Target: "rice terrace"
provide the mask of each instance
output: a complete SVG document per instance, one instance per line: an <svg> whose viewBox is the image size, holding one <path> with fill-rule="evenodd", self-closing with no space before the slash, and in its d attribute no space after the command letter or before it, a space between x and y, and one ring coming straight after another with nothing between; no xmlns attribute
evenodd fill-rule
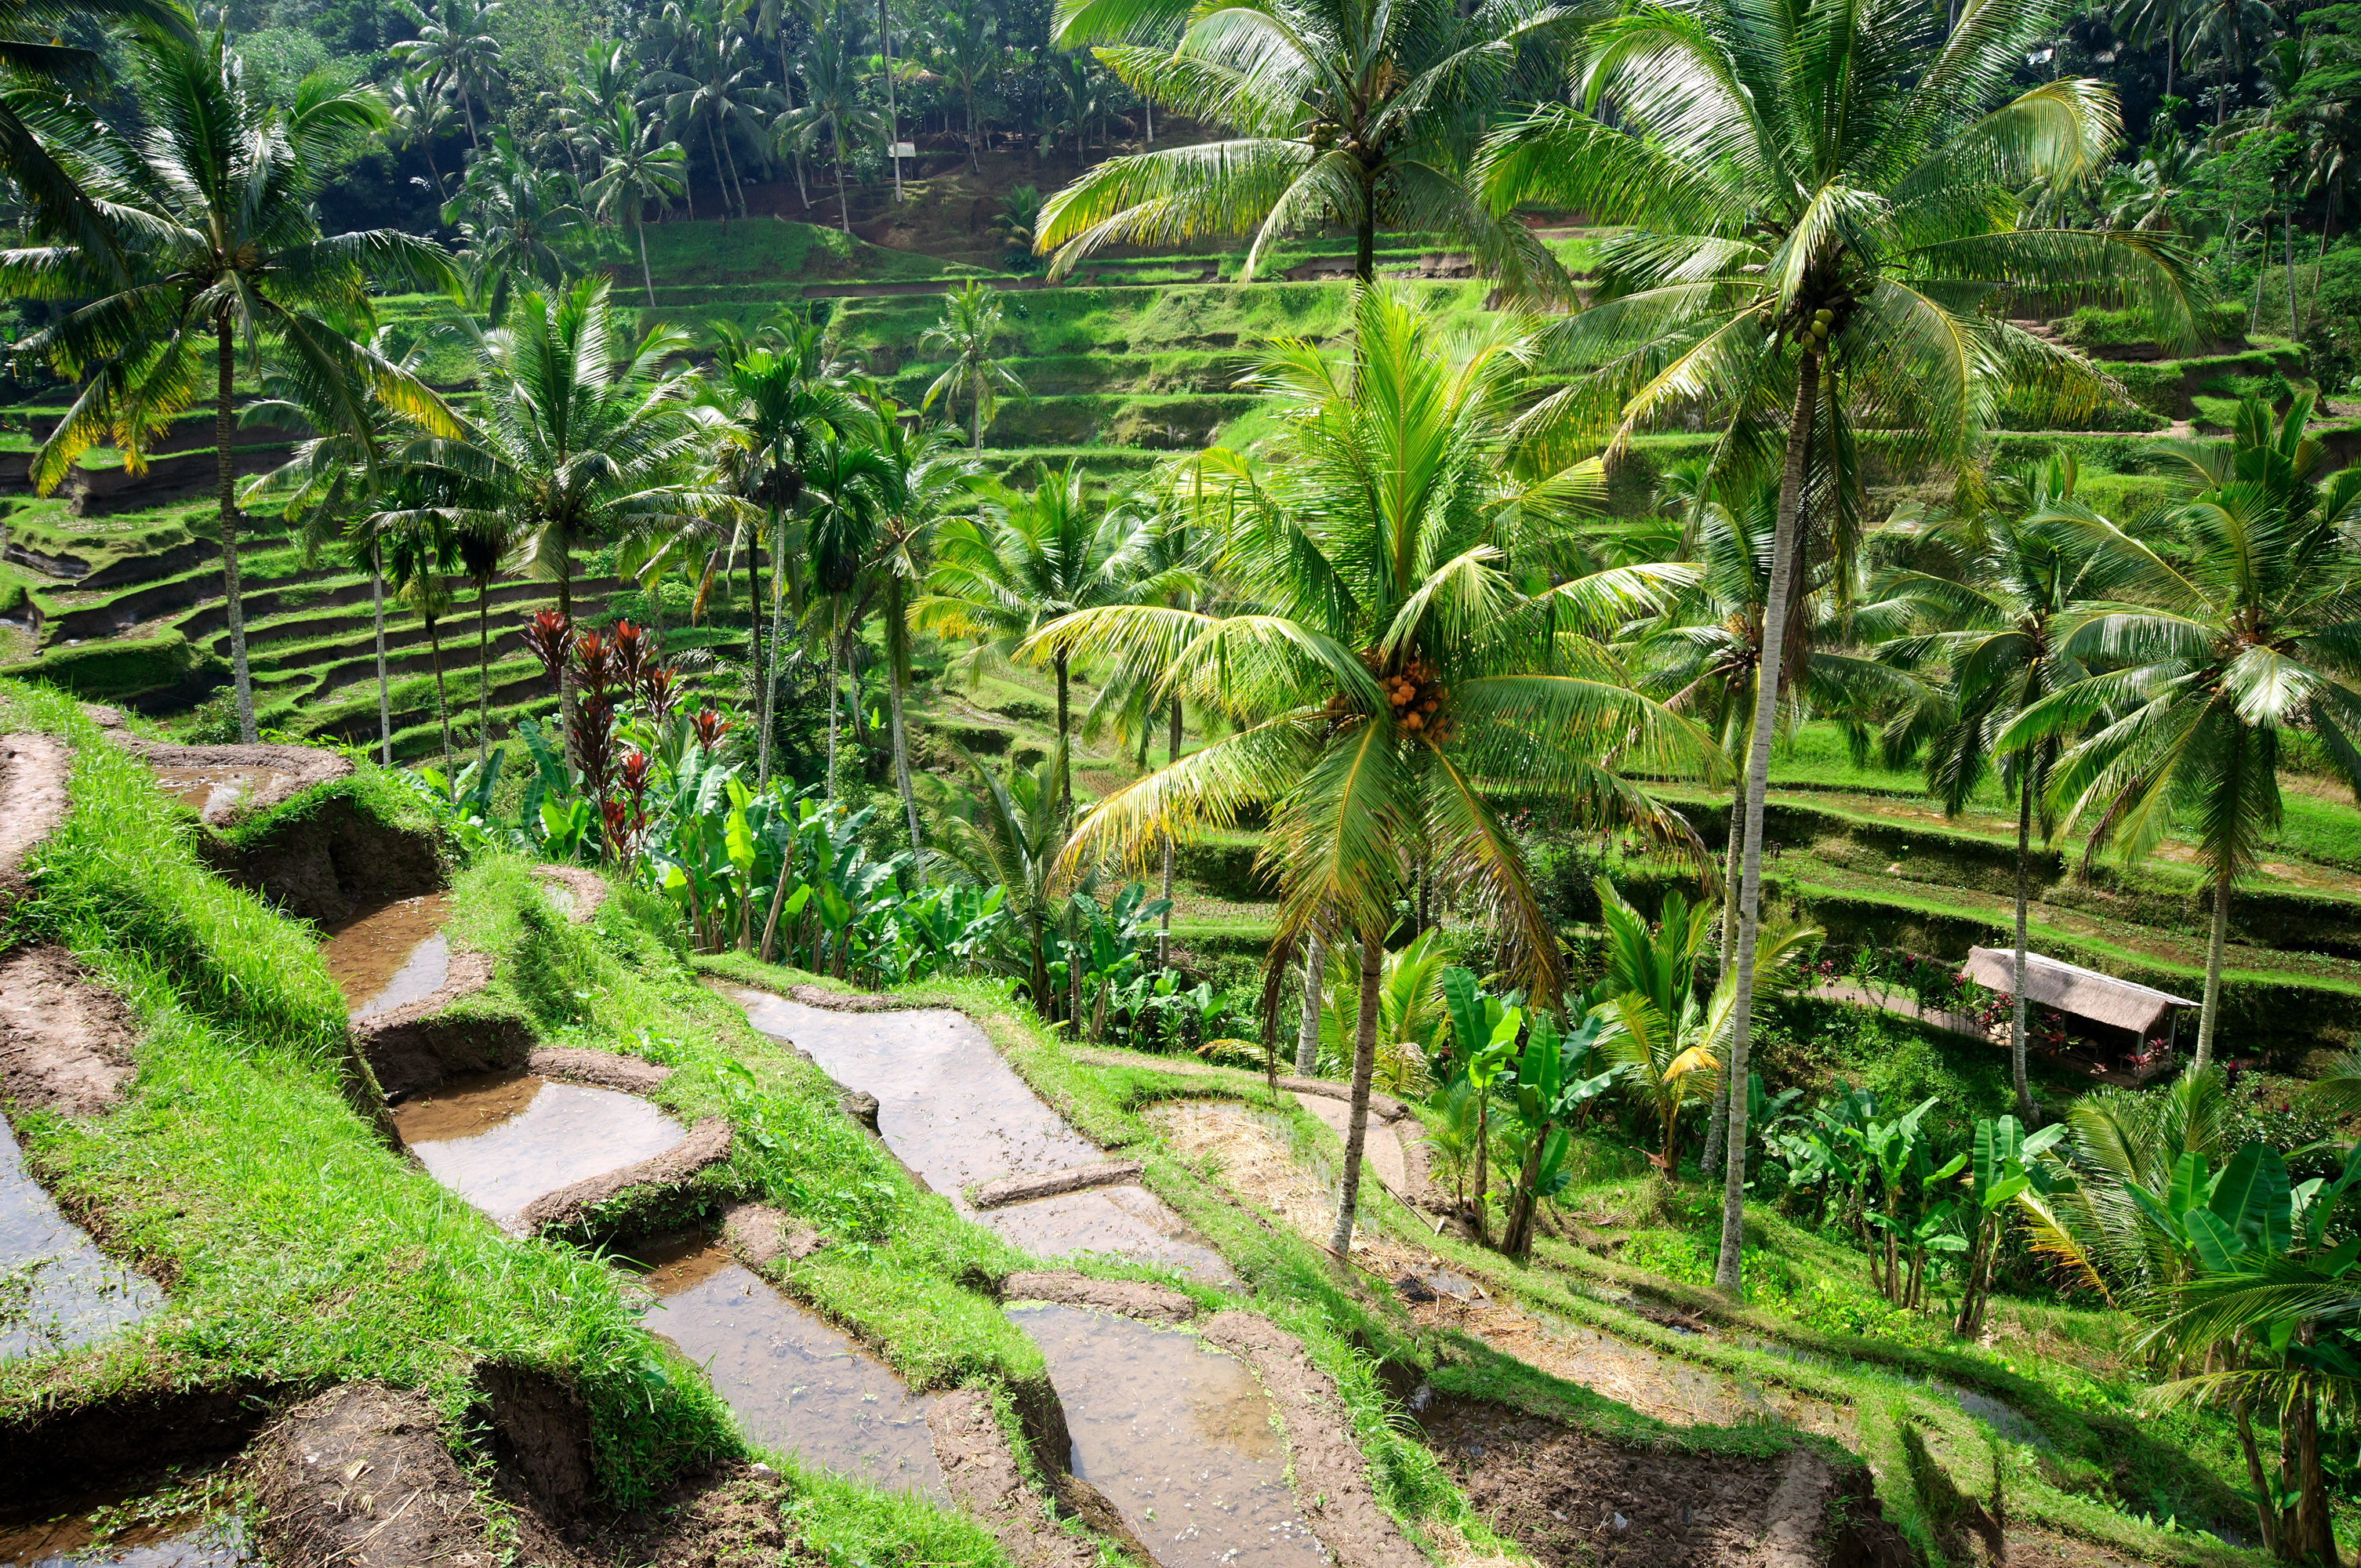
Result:
<svg viewBox="0 0 2361 1568"><path fill-rule="evenodd" d="M2223 1568L2361 1561L2361 267L2346 192L2361 127L2361 12L2330 0L876 0L5 1L0 7L0 1563L319 1568Z"/></svg>

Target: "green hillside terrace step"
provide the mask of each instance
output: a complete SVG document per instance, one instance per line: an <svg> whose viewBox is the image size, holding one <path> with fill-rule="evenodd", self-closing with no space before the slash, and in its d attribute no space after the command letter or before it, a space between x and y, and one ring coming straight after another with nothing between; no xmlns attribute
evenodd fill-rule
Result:
<svg viewBox="0 0 2361 1568"><path fill-rule="evenodd" d="M44 641L51 644L115 634L176 611L223 604L223 579L218 565L209 565L116 595L102 602L54 614L44 621ZM277 577L240 574L251 589L241 596L250 620L314 605L330 606L349 602L353 576L338 568L318 568ZM176 625L184 634L202 638L210 628L198 619L182 618ZM360 598L367 598L366 579L358 579Z"/></svg>
<svg viewBox="0 0 2361 1568"><path fill-rule="evenodd" d="M1093 445L1191 449L1206 445L1225 423L1262 406L1262 399L1249 394L1211 393L1135 397L1088 394L1001 400L984 429L985 444L994 448L1048 445Z"/></svg>
<svg viewBox="0 0 2361 1568"><path fill-rule="evenodd" d="M373 692L377 674L374 647L325 665L300 666L313 675L312 699L324 702L345 687L366 684ZM415 675L431 676L434 667L434 651L423 625L405 616L402 640L397 644L392 626L389 626L387 672L391 680ZM463 670L471 682L478 668L478 646L471 615L463 627L452 617L439 623L442 665L447 678L456 678ZM496 629L489 643L494 669L500 669L502 659L518 657L523 648L523 629L512 627L504 632Z"/></svg>
<svg viewBox="0 0 2361 1568"><path fill-rule="evenodd" d="M305 703L298 715L300 731L309 737L334 739L356 744L375 742L379 733L379 709L373 685L361 700L325 704ZM534 668L495 680L490 689L490 712L495 715L556 700L545 674ZM432 730L440 741L431 680L420 691L399 692L391 714L397 738L407 731ZM471 736L478 709L473 666L468 667L464 684L454 678L447 685L445 702L455 729L464 726Z"/></svg>
<svg viewBox="0 0 2361 1568"><path fill-rule="evenodd" d="M309 643L346 637L354 630L373 628L375 612L366 609L337 615L296 614L247 624L248 651L285 643ZM556 602L556 584L524 581L493 588L490 599L495 609L526 603ZM593 605L602 605L606 597L626 587L614 579L584 579L576 582L574 595L577 618L594 614ZM225 607L206 607L182 624L220 626L225 620ZM390 638L401 620L412 620L388 592L386 618ZM226 653L228 633L224 627L208 634L214 651ZM474 597L470 591L454 608L452 620L474 610ZM357 602L367 605L368 596L365 586Z"/></svg>

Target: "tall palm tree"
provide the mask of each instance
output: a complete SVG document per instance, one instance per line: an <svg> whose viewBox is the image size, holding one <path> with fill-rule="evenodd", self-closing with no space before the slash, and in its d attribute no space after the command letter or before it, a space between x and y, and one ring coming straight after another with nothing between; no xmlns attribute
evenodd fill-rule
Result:
<svg viewBox="0 0 2361 1568"><path fill-rule="evenodd" d="M368 429L372 401L437 428L453 429L451 413L430 389L350 330L369 320L368 280L456 290L448 258L433 242L387 228L323 237L311 205L323 176L344 152L382 131L385 113L373 93L308 78L287 110L272 106L218 32L194 44L163 36L139 38L140 100L150 128L134 141L82 105L61 110L44 127L91 176L91 191L113 207L122 263L71 242L0 253L0 288L32 299L82 302L23 345L82 384L78 397L32 458L31 479L40 494L55 489L82 450L105 440L137 471L148 445L209 388L214 400L218 519L235 694L242 739L258 739L240 587L235 446L236 348L269 343L289 386L347 433Z"/></svg>
<svg viewBox="0 0 2361 1568"><path fill-rule="evenodd" d="M936 67L950 90L959 94L966 113L966 137L972 170L980 172L979 126L976 103L979 91L1006 63L1010 50L1000 41L1000 25L994 10L981 0L952 0L939 19Z"/></svg>
<svg viewBox="0 0 2361 1568"><path fill-rule="evenodd" d="M604 168L584 189L584 197L592 203L597 217L622 222L633 232L642 266L643 282L650 310L656 306L644 237L645 208L653 202L663 211L669 210L672 198L683 194L686 187L686 158L684 149L653 121L642 126L635 106L627 99L617 101L599 137L604 145Z"/></svg>
<svg viewBox="0 0 2361 1568"><path fill-rule="evenodd" d="M2279 25L2279 15L2266 0L2197 0L2186 27L2186 53L2195 55L2213 52L2221 86L2217 89L2215 123L2217 130L2225 124L2229 99L2245 72L2251 48L2268 42Z"/></svg>
<svg viewBox="0 0 2361 1568"><path fill-rule="evenodd" d="M971 640L972 647L961 660L972 680L1046 627L1089 607L1122 603L1137 594L1148 539L1128 519L1093 502L1085 472L1077 465L1054 469L1038 462L1032 491L1016 493L983 517L949 519L938 532L936 557L925 597L913 607L918 626L942 635ZM1061 641L1044 647L1056 682L1056 733L1061 748L1071 746L1072 650ZM1071 769L1060 779L1060 800L1071 811Z"/></svg>
<svg viewBox="0 0 2361 1568"><path fill-rule="evenodd" d="M841 14L833 27L817 33L804 60L805 104L778 116L773 130L777 147L800 151L814 148L824 135L829 145L837 176L840 229L850 235L849 207L845 181L845 159L854 142L878 140L884 135L884 120L864 102L861 87L863 73L856 51L856 35Z"/></svg>
<svg viewBox="0 0 2361 1568"><path fill-rule="evenodd" d="M1661 620L1636 641L1635 652L1646 668L1649 685L1673 709L1709 728L1732 769L1733 790L1726 835L1717 977L1734 972L1744 850L1751 736L1763 661L1778 496L1775 483L1729 476L1718 483L1708 469L1678 477L1671 497L1688 516L1682 555L1696 565L1697 580L1674 598ZM1912 678L1847 646L1891 626L1895 608L1886 603L1863 604L1832 556L1811 563L1782 628L1776 714L1809 711L1837 717L1849 727L1916 707L1924 695ZM1718 1064L1704 1154L1709 1164L1723 1155L1732 1082Z"/></svg>
<svg viewBox="0 0 2361 1568"><path fill-rule="evenodd" d="M2142 577L2142 604L2095 607L2063 640L2063 652L2097 665L2097 673L2027 705L1993 740L2006 753L2096 727L2058 760L2048 791L2067 827L2090 820L2085 861L2115 846L2126 859L2146 855L2179 820L2195 830L2213 903L2196 1061L2201 1069L2212 1061L2231 894L2281 816L2277 773L2282 732L2308 730L2361 794L2361 588L2352 570L2347 531L2361 519L2361 469L2345 468L2322 485L2325 450L2304 432L2312 400L2300 395L2275 427L2268 405L2257 399L2242 403L2230 441L2180 445L2193 493L2174 510L2175 561L2157 559Z"/></svg>
<svg viewBox="0 0 2361 1568"><path fill-rule="evenodd" d="M973 459L958 451L955 433L947 426L901 419L893 402L880 401L871 439L880 457L875 477L876 531L865 573L881 612L885 642L894 771L905 809L912 857L923 877L923 842L911 774L905 707L913 648L912 608L928 585L935 535L951 504L967 491L979 471Z"/></svg>
<svg viewBox="0 0 2361 1568"><path fill-rule="evenodd" d="M1525 200L1572 208L1622 229L1604 246L1598 302L1565 323L1560 344L1587 374L1532 416L1534 433L1609 430L1615 447L1653 422L1700 405L1726 423L1715 466L1777 466L1781 476L1763 662L1780 665L1808 484L1840 553L1860 525L1856 427L1877 427L1901 462L1965 460L1992 425L2004 393L2065 416L2111 400L2105 380L2083 360L2006 324L1994 304L2009 289L2139 299L2169 341L2191 335L2185 264L2170 243L2149 234L2019 227L2016 190L2098 170L2115 135L2115 106L2104 87L2080 79L2047 82L1990 107L2058 15L2051 3L1972 5L1946 38L1943 13L1922 0L1685 0L1634 7L1591 31L1582 68L1583 106L1548 105L1489 138L1479 177L1499 214ZM1759 683L1751 741L1736 965L1740 987L1729 1073L1745 1082L1760 879L1760 838L1776 683ZM1718 1285L1738 1290L1745 1165L1745 1105L1733 1092Z"/></svg>
<svg viewBox="0 0 2361 1568"><path fill-rule="evenodd" d="M699 395L700 405L711 413L733 455L723 466L741 493L762 502L763 512L745 517L750 615L749 665L763 728L758 740L758 779L767 784L772 750L771 718L776 681L775 659L787 604L801 608L800 584L786 568L793 507L804 485L803 466L812 444L825 431L843 431L859 417L841 366L829 356L823 332L807 317L782 316L760 344L724 337L717 376ZM763 597L757 578L757 555L766 537L774 567L770 666L765 665L762 638Z"/></svg>
<svg viewBox="0 0 2361 1568"><path fill-rule="evenodd" d="M718 12L701 8L683 14L676 31L681 49L671 68L655 70L642 79L640 88L662 93L665 118L676 126L702 124L726 197L741 214L748 210L730 146L730 134L741 122L758 128L772 94L761 82L761 68ZM679 12L676 0L666 10Z"/></svg>
<svg viewBox="0 0 2361 1568"><path fill-rule="evenodd" d="M2167 52L2163 94L2169 98L2176 94L2176 71L2183 39L2198 9L2197 0L2118 0L2114 9L2114 22L2128 40L2143 48L2152 48L2160 42Z"/></svg>
<svg viewBox="0 0 2361 1568"><path fill-rule="evenodd" d="M681 336L657 328L631 345L620 327L605 280L591 277L554 301L531 291L516 303L508 325L483 332L474 342L476 382L484 389L479 407L458 433L417 441L402 455L407 473L422 490L416 505L389 513L389 527L409 526L415 512L433 511L458 536L505 537L522 548L526 564L556 584L559 614L572 620L575 552L639 532L696 526L714 518L738 518L752 509L694 471L703 437L685 413L695 377L675 362L688 345ZM570 741L575 709L571 669L560 674L561 709Z"/></svg>
<svg viewBox="0 0 2361 1568"><path fill-rule="evenodd" d="M450 90L460 107L474 148L480 154L481 143L473 107L475 96L487 93L500 75L502 48L491 30L492 18L501 8L500 0L443 0L439 11L432 15L402 0L399 6L417 30L416 38L394 44L390 51L403 63L422 71Z"/></svg>
<svg viewBox="0 0 2361 1568"><path fill-rule="evenodd" d="M195 36L187 13L170 0L11 0L0 9L0 66L7 70L14 84L33 87L86 87L100 72L99 52L62 43L60 36L68 20L119 24L146 35L192 43ZM13 181L29 214L33 234L79 244L115 279L122 277L121 238L73 170L58 158L49 108L24 94L0 96L0 170Z"/></svg>
<svg viewBox="0 0 2361 1568"><path fill-rule="evenodd" d="M806 471L811 495L804 531L810 574L809 593L818 600L806 610L807 627L824 639L828 661L827 799L837 800L839 725L845 704L840 672L851 655L863 607L858 594L862 569L877 542L886 475L884 455L856 423L849 432L825 431L810 448Z"/></svg>
<svg viewBox="0 0 2361 1568"><path fill-rule="evenodd" d="M406 71L399 73L386 90L390 126L402 140L419 147L434 179L437 203L447 201L450 193L434 159L434 140L450 117L451 106L423 71Z"/></svg>
<svg viewBox="0 0 2361 1568"><path fill-rule="evenodd" d="M448 775L451 756L451 731L438 628L440 620L451 611L454 600L447 576L458 560L458 539L440 517L430 513L423 521L423 526L405 530L386 542L385 555L397 599L418 616L428 635L444 769Z"/></svg>
<svg viewBox="0 0 2361 1568"><path fill-rule="evenodd" d="M497 325L504 317L513 286L518 282L555 289L580 269L556 242L584 221L584 214L566 196L562 177L544 173L518 150L505 128L493 131L491 150L470 165L456 195L444 208L444 221L458 225L465 241L464 258L489 320Z"/></svg>
<svg viewBox="0 0 2361 1568"><path fill-rule="evenodd" d="M1345 1253L1356 1218L1385 947L1416 877L1424 876L1496 922L1500 967L1544 1002L1561 990L1559 947L1520 850L1487 799L1487 781L1514 778L1527 795L1571 815L1621 818L1694 843L1683 826L1617 771L1679 773L1717 768L1709 736L1645 696L1598 632L1659 608L1664 593L1694 576L1686 566L1640 565L1530 587L1520 571L1535 541L1554 534L1598 497L1599 464L1537 462L1510 440L1509 413L1526 388L1532 329L1515 318L1491 318L1475 340L1455 343L1402 291L1379 286L1353 293L1349 358L1296 342L1270 345L1251 383L1287 410L1283 461L1265 468L1229 453L1208 454L1203 524L1220 536L1219 565L1257 604L1226 616L1163 603L1079 608L1032 639L1029 647L1082 658L1144 659L1163 667L1165 689L1235 718L1238 728L1110 796L1084 819L1064 858L1070 872L1108 852L1142 864L1167 835L1235 823L1249 808L1268 813L1261 864L1281 885L1268 994L1303 939L1317 934L1333 951L1358 942L1359 992L1342 1199L1331 1246Z"/></svg>
<svg viewBox="0 0 2361 1568"><path fill-rule="evenodd" d="M1464 7L1454 0L1257 0L1251 5L1193 11L1183 0L1062 0L1057 42L1065 49L1108 42L1096 53L1142 99L1235 131L1235 138L1115 158L1082 175L1045 206L1035 248L1056 253L1055 277L1107 244L1160 246L1214 236L1254 236L1241 275L1250 281L1271 246L1288 236L1343 225L1356 235L1355 277L1366 285L1374 278L1375 233L1381 226L1444 233L1472 247L1484 269L1514 284L1562 294L1569 285L1552 257L1521 224L1499 221L1461 174L1477 135L1505 100L1546 92L1555 49L1575 27L1579 9L1529 0L1491 0ZM1186 20L1176 44L1149 39Z"/></svg>
<svg viewBox="0 0 2361 1568"><path fill-rule="evenodd" d="M2061 644L2088 606L2136 594L2147 575L2162 569L2147 547L2126 536L2077 497L2074 460L2061 454L2041 468L1995 475L1983 504L1960 510L1922 530L1950 558L1943 570L1917 569L1894 574L1887 591L1920 607L1919 627L1894 651L1910 663L1925 657L1948 672L1948 720L1926 755L1927 786L1949 816L1958 816L1997 767L2004 788L2018 798L2011 1063L2018 1115L2027 1127L2039 1124L2027 1078L2025 982L2033 835L2037 817L2046 841L2056 826L2045 796L2060 748L2055 736L2013 751L2000 751L1995 740L2018 714L2091 672Z"/></svg>
<svg viewBox="0 0 2361 1568"><path fill-rule="evenodd" d="M922 412L941 396L948 412L955 396L963 391L971 407L970 449L980 450L982 431L1003 389L1025 396L1023 381L993 354L993 346L1004 316L997 289L979 279L971 279L946 291L943 317L921 336L921 350L939 348L950 355L951 362L928 389L920 404Z"/></svg>
<svg viewBox="0 0 2361 1568"><path fill-rule="evenodd" d="M478 767L489 765L489 592L511 546L504 518L497 512L478 512L449 531L461 570L475 590L478 626Z"/></svg>

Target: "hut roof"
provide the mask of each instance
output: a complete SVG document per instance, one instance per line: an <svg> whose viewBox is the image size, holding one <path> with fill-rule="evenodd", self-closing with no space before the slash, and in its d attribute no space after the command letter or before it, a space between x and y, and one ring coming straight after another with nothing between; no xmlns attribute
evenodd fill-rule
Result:
<svg viewBox="0 0 2361 1568"><path fill-rule="evenodd" d="M2026 960L2026 999L2104 1025L2145 1034L2156 1025L2171 1007L2198 1005L2188 999L2028 951ZM1965 968L1968 977L1998 994L2014 994L2014 950L1971 947Z"/></svg>

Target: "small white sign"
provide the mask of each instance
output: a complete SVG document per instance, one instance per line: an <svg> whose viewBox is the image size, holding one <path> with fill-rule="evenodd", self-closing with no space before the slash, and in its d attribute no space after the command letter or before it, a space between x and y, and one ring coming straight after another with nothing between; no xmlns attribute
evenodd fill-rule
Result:
<svg viewBox="0 0 2361 1568"><path fill-rule="evenodd" d="M918 155L914 143L905 141L892 144L890 156L896 159L914 159Z"/></svg>

